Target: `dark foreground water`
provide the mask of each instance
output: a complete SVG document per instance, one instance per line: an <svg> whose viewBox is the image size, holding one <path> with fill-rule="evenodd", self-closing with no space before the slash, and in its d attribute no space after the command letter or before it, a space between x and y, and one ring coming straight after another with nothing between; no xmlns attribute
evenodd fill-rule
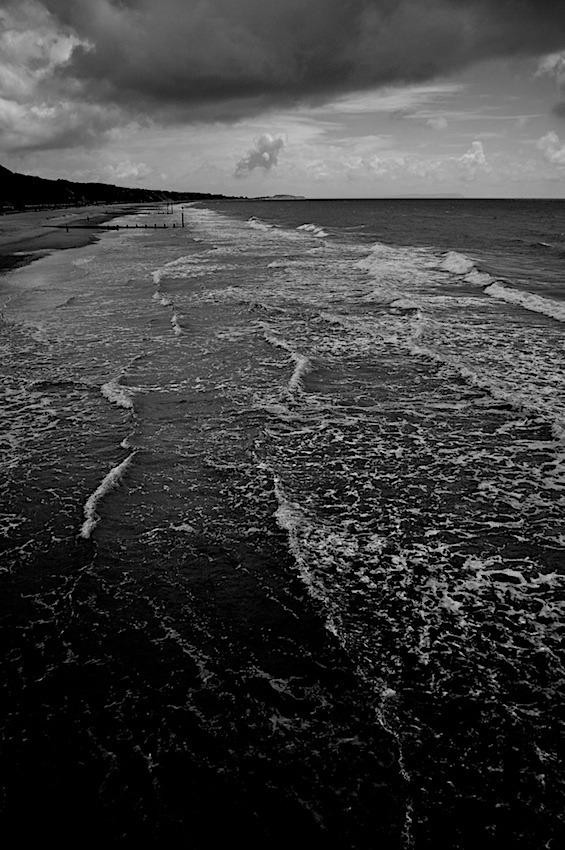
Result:
<svg viewBox="0 0 565 850"><path fill-rule="evenodd" d="M240 842L249 847L408 848L558 848L565 838L564 712L565 382L563 368L565 208L561 202L440 202L228 203L184 208L186 228L151 229L166 218L148 213L126 221L152 227L105 235L98 246L56 254L3 277L0 283L2 370L1 586L3 830L17 831L21 841L77 846L217 847Z"/></svg>

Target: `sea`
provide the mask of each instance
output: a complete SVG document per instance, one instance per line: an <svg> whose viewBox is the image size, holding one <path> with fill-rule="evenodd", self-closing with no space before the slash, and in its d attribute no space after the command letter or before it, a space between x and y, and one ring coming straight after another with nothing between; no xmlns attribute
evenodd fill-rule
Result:
<svg viewBox="0 0 565 850"><path fill-rule="evenodd" d="M554 850L565 845L564 699L565 561L565 200L225 200L145 208L112 222L96 244L42 256L0 278L0 457L1 785L2 831L31 846L205 848L232 846L348 850L499 848Z"/></svg>

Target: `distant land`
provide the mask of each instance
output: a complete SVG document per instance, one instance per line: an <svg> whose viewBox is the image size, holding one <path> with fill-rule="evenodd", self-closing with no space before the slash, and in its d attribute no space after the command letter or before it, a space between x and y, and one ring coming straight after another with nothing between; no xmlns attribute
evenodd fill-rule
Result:
<svg viewBox="0 0 565 850"><path fill-rule="evenodd" d="M124 204L170 201L183 201L223 199L229 196L213 194L119 187L112 184L71 182L63 179L53 180L11 172L11 171L0 165L0 212L9 212L44 206L79 206L84 205L118 203Z"/></svg>
<svg viewBox="0 0 565 850"><path fill-rule="evenodd" d="M278 195L265 196L261 196L250 198L250 200L265 200L269 201L274 200L274 201L283 200L306 200L305 196L294 195L290 194L276 194Z"/></svg>
<svg viewBox="0 0 565 850"><path fill-rule="evenodd" d="M258 196L250 197L249 200L260 201L299 200L334 201L339 200L386 200L409 199L465 199L466 196L459 193L415 194L409 194L389 196L382 196L347 198L335 197L337 198L307 198L304 196L288 194L282 194L267 196Z"/></svg>
<svg viewBox="0 0 565 850"><path fill-rule="evenodd" d="M261 201L308 200L305 196L289 194L280 194L247 198L208 193L171 191L162 189L153 189L131 188L96 182L84 183L60 179L54 180L16 173L0 165L0 213L24 210L29 208L90 205L97 204L127 204L161 202L171 201L176 202L200 200L257 200ZM402 199L462 199L464 195L456 193L444 194L408 194L375 199L373 200Z"/></svg>

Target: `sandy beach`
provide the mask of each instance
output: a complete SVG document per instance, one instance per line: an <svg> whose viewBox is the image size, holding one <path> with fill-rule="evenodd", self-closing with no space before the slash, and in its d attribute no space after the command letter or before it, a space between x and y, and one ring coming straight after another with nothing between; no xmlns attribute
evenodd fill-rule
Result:
<svg viewBox="0 0 565 850"><path fill-rule="evenodd" d="M117 205L71 207L64 210L43 210L35 212L28 211L0 216L0 274L31 262L39 256L47 254L55 250L82 247L91 243L98 238L100 225L133 210L140 205ZM69 225L69 230L65 230L65 225Z"/></svg>

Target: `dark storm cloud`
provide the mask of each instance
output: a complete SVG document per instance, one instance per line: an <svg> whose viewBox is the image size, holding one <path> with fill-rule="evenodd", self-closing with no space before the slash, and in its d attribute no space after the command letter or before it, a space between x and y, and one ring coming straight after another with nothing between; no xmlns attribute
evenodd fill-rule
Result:
<svg viewBox="0 0 565 850"><path fill-rule="evenodd" d="M552 111L555 115L565 121L565 101L561 101L554 106Z"/></svg>
<svg viewBox="0 0 565 850"><path fill-rule="evenodd" d="M272 105L318 101L334 94L380 85L427 80L484 58L520 53L533 55L565 48L565 2L561 0L43 0L42 4L66 32L73 32L84 43L76 47L69 62L58 69L58 75L81 85L82 95L91 101L115 103L127 109L175 119L236 118Z"/></svg>

